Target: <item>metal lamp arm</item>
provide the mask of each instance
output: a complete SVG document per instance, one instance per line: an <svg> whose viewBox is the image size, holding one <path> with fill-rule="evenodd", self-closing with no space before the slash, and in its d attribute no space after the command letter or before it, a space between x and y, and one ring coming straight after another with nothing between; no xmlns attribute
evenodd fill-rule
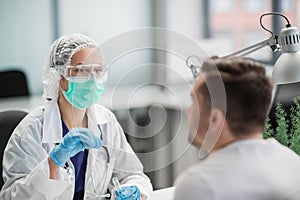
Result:
<svg viewBox="0 0 300 200"><path fill-rule="evenodd" d="M280 49L280 47L278 41L278 36L276 35L272 35L270 38L255 44L245 48L237 51L228 55L224 56L223 57L223 58L228 57L234 57L232 56L241 57L247 55L262 48L266 46L271 46L269 47L273 50L271 51L276 51Z"/></svg>

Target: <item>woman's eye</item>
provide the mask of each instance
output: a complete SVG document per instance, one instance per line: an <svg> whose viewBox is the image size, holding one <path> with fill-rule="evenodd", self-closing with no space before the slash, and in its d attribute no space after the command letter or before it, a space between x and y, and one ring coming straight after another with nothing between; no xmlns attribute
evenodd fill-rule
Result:
<svg viewBox="0 0 300 200"><path fill-rule="evenodd" d="M102 73L102 69L95 69L95 72L98 73Z"/></svg>
<svg viewBox="0 0 300 200"><path fill-rule="evenodd" d="M85 72L89 72L89 69L85 68L81 68L80 71L80 72L85 73Z"/></svg>

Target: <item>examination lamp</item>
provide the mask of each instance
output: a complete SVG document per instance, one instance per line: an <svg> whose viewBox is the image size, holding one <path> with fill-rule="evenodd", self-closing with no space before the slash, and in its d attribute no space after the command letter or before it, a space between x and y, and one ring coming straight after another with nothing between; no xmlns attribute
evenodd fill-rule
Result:
<svg viewBox="0 0 300 200"><path fill-rule="evenodd" d="M281 51L282 53L274 65L272 75L272 79L274 84L285 84L299 82L300 80L300 36L299 31L297 27L292 27L287 17L279 13L272 12L261 15L260 20L260 24L263 29L272 34L270 38L240 50L223 57L241 57L247 55L264 47L269 46L273 52ZM262 18L267 15L278 15L284 18L287 22L286 27L282 29L279 37L269 30L264 27L262 23ZM187 58L186 63L191 70L195 79L200 73L200 66L193 65L190 61L193 58L200 60L197 56L192 55Z"/></svg>

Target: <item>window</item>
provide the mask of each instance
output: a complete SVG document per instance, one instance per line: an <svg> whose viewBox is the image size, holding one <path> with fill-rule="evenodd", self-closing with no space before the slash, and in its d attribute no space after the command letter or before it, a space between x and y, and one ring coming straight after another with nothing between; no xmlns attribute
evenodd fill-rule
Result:
<svg viewBox="0 0 300 200"><path fill-rule="evenodd" d="M282 11L284 11L286 13L293 12L295 7L296 2L295 4L294 0L283 0L285 1L281 1Z"/></svg>
<svg viewBox="0 0 300 200"><path fill-rule="evenodd" d="M212 11L216 12L217 13L228 13L233 11L234 10L235 2L237 0L211 0L210 3L211 3L211 7Z"/></svg>
<svg viewBox="0 0 300 200"><path fill-rule="evenodd" d="M244 0L244 9L249 12L253 12L257 13L265 10L266 6L266 1L264 0Z"/></svg>
<svg viewBox="0 0 300 200"><path fill-rule="evenodd" d="M262 13L272 12L272 8L279 8L287 17L292 25L297 26L298 22L297 10L296 8L300 7L300 0L297 1L293 0L276 1L268 0L237 0L227 1L213 0L214 1L206 0L209 4L209 14L207 18L208 29L209 31L208 37L212 37L212 39L219 39L221 38L227 41L231 41L233 45L226 48L230 50L226 55L255 44L269 38L271 35L260 27L259 19ZM249 54L249 57L271 64L274 60L272 52L270 52L267 47L257 52ZM279 25L274 33L278 34L279 29L284 28L285 20L277 16L266 16L263 20L264 26L272 31L272 18L274 22Z"/></svg>

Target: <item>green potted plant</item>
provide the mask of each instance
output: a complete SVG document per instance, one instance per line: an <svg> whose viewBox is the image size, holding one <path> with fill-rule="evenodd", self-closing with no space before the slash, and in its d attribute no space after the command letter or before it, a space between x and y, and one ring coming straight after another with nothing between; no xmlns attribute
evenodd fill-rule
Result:
<svg viewBox="0 0 300 200"><path fill-rule="evenodd" d="M288 147L298 154L299 156L300 154L300 108L299 97L294 98L294 103L290 108L290 115L288 118L287 113L287 112L280 102L276 103L275 117L276 121L276 127L272 127L269 117L266 123L266 127L263 136L265 139L271 137L275 138L277 140L282 144Z"/></svg>

